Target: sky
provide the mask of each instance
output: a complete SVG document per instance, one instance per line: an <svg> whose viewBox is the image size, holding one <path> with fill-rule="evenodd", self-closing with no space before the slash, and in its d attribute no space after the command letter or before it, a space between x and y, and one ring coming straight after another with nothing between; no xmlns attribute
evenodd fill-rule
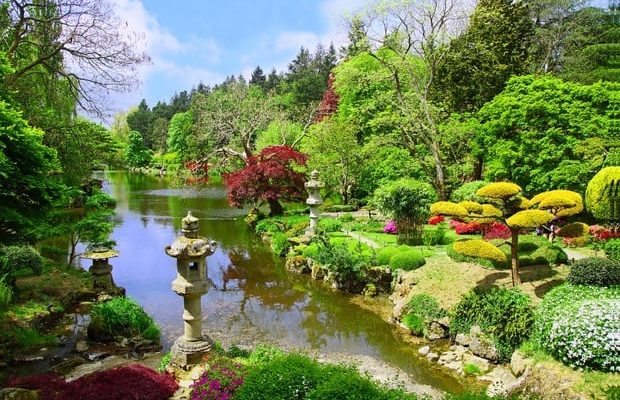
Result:
<svg viewBox="0 0 620 400"><path fill-rule="evenodd" d="M113 100L115 110L124 110L137 105L143 97L151 107L159 101L168 101L175 92L189 90L200 82L210 85L222 82L227 76L243 74L248 80L252 72L258 64L267 75L273 68L283 72L302 46L313 51L320 42L327 47L332 42L337 48L346 42L346 31L344 17L359 8L363 2L358 0L115 0L115 13L126 25L142 37L144 48L151 58L151 64L140 67L141 86L133 92L115 96Z"/></svg>

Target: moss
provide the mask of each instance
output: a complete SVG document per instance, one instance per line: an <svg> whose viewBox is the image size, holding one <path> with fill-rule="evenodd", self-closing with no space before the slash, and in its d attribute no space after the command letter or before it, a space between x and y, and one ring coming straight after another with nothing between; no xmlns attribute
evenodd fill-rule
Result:
<svg viewBox="0 0 620 400"><path fill-rule="evenodd" d="M478 196L487 197L505 200L516 195L522 191L521 187L513 183L509 182L495 182L487 185L479 189L476 193Z"/></svg>
<svg viewBox="0 0 620 400"><path fill-rule="evenodd" d="M608 193L612 182L616 182L620 181L620 166L616 167L609 167L601 169L592 179L588 184L586 192L586 203L588 211L597 219L611 219L611 201Z"/></svg>
<svg viewBox="0 0 620 400"><path fill-rule="evenodd" d="M502 263L507 261L506 256L500 249L490 243L483 240L475 239L459 241L454 243L453 248L457 253L470 257L474 257L481 258L497 262Z"/></svg>
<svg viewBox="0 0 620 400"><path fill-rule="evenodd" d="M540 210L526 210L518 212L506 220L507 225L512 228L517 229L530 228L534 228L551 222L554 218L552 214L546 211Z"/></svg>
<svg viewBox="0 0 620 400"><path fill-rule="evenodd" d="M446 201L440 201L431 205L430 209L431 213L437 215L447 215L455 217L466 217L469 215L468 210L464 207L462 205Z"/></svg>
<svg viewBox="0 0 620 400"><path fill-rule="evenodd" d="M463 201L459 203L458 204L462 206L470 213L478 214L482 214L483 210L482 205L479 203L472 201Z"/></svg>
<svg viewBox="0 0 620 400"><path fill-rule="evenodd" d="M563 237L571 238L575 238L585 236L589 233L589 227L587 224L580 222L573 222L575 223L570 223L561 228L558 233L558 236Z"/></svg>

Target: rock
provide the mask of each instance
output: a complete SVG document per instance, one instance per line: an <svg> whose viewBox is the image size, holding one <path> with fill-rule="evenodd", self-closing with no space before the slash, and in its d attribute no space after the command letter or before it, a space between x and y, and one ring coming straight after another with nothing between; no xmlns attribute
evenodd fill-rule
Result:
<svg viewBox="0 0 620 400"><path fill-rule="evenodd" d="M311 264L311 275L313 279L318 280L322 280L324 279L326 274L324 268L320 265L317 263L311 262L311 259L308 259Z"/></svg>
<svg viewBox="0 0 620 400"><path fill-rule="evenodd" d="M432 361L436 361L439 360L439 356L438 354L433 352L429 352L426 356L428 360Z"/></svg>
<svg viewBox="0 0 620 400"><path fill-rule="evenodd" d="M477 356L466 352L463 356L462 361L463 366L470 364L474 365L479 369L481 373L486 373L490 370L491 366L489 360Z"/></svg>
<svg viewBox="0 0 620 400"><path fill-rule="evenodd" d="M469 346L471 343L471 337L468 335L461 333L460 333L456 335L455 340L456 343L463 346Z"/></svg>
<svg viewBox="0 0 620 400"><path fill-rule="evenodd" d="M444 325L438 321L431 321L426 324L424 331L424 337L430 340L436 340L448 337L449 333L448 326Z"/></svg>
<svg viewBox="0 0 620 400"><path fill-rule="evenodd" d="M530 368L526 368L525 372L508 388L511 395L516 394L534 398L543 398L546 400L586 400L592 398L581 393L576 393L573 388L582 382L582 378L577 375L568 375L560 371L551 364L543 362L531 366Z"/></svg>
<svg viewBox="0 0 620 400"><path fill-rule="evenodd" d="M510 362L510 367L514 375L518 377L521 376L530 365L531 361L525 357L523 353L517 350L512 354Z"/></svg>
<svg viewBox="0 0 620 400"><path fill-rule="evenodd" d="M13 358L15 362L32 362L43 361L44 359L44 357L40 356L17 356Z"/></svg>
<svg viewBox="0 0 620 400"><path fill-rule="evenodd" d="M372 267L366 270L366 280L376 286L378 290L385 293L390 293L393 279L391 269L386 267Z"/></svg>
<svg viewBox="0 0 620 400"><path fill-rule="evenodd" d="M373 297L377 296L377 291L378 293L377 287L372 283L367 283L362 292L366 297Z"/></svg>
<svg viewBox="0 0 620 400"><path fill-rule="evenodd" d="M104 352L92 352L94 353L89 353L85 355L88 360L91 361L95 361L100 360L108 356L108 353Z"/></svg>
<svg viewBox="0 0 620 400"><path fill-rule="evenodd" d="M63 359L59 362L51 367L48 371L61 375L63 375L83 364L87 361L82 357L78 356L74 356L66 359Z"/></svg>
<svg viewBox="0 0 620 400"><path fill-rule="evenodd" d="M496 362L499 360L499 353L493 341L484 335L481 330L479 326L472 326L470 332L471 342L469 348L472 353L476 355L490 360Z"/></svg>
<svg viewBox="0 0 620 400"><path fill-rule="evenodd" d="M394 280L394 288L392 295L389 297L394 305L392 316L392 320L400 320L407 308L407 304L411 296L411 290L417 283L417 279L414 274L415 271L407 271L397 270Z"/></svg>
<svg viewBox="0 0 620 400"><path fill-rule="evenodd" d="M492 372L479 378L481 380L491 381L491 383L487 389L487 394L489 397L500 396L506 396L514 385L517 380L513 375L509 369L503 366L497 366Z"/></svg>
<svg viewBox="0 0 620 400"><path fill-rule="evenodd" d="M308 265L306 257L302 256L293 256L288 258L287 256L285 266L289 271L294 272L299 274L310 273L311 271Z"/></svg>
<svg viewBox="0 0 620 400"><path fill-rule="evenodd" d="M6 388L0 390L0 400L36 400L40 399L39 391L36 391L19 388Z"/></svg>
<svg viewBox="0 0 620 400"><path fill-rule="evenodd" d="M427 356L429 354L430 350L430 346L424 346L418 349L418 353L422 356Z"/></svg>
<svg viewBox="0 0 620 400"><path fill-rule="evenodd" d="M76 342L75 350L78 352L84 352L88 350L89 348L89 347L88 343L84 340L80 340Z"/></svg>

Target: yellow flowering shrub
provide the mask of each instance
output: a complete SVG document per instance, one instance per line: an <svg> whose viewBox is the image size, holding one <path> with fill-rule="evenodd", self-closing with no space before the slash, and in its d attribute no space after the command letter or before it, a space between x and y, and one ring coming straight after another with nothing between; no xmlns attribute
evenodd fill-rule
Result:
<svg viewBox="0 0 620 400"><path fill-rule="evenodd" d="M506 220L507 225L512 228L522 229L525 228L534 228L546 224L550 222L556 217L547 211L541 210L525 210L518 212Z"/></svg>
<svg viewBox="0 0 620 400"><path fill-rule="evenodd" d="M479 196L501 199L507 199L511 197L516 195L522 191L521 187L513 183L509 182L495 182L482 187L475 194Z"/></svg>
<svg viewBox="0 0 620 400"><path fill-rule="evenodd" d="M469 213L478 214L478 215L482 214L482 205L479 203L472 201L464 201L457 203L460 205L464 207Z"/></svg>
<svg viewBox="0 0 620 400"><path fill-rule="evenodd" d="M532 205L531 201L524 197L522 197L517 200L519 201L517 207L518 209L525 210L529 209Z"/></svg>
<svg viewBox="0 0 620 400"><path fill-rule="evenodd" d="M575 223L570 223L562 227L558 232L558 236L562 237L571 238L576 238L586 236L589 232L589 227L587 224L580 222L573 222Z"/></svg>
<svg viewBox="0 0 620 400"><path fill-rule="evenodd" d="M506 255L502 251L492 244L486 241L478 239L473 239L469 240L456 241L453 246L454 251L462 255L481 258L502 263L507 261Z"/></svg>
<svg viewBox="0 0 620 400"><path fill-rule="evenodd" d="M447 201L440 201L431 205L430 210L432 214L438 215L438 214L451 216L456 217L467 217L469 214L466 208L459 204Z"/></svg>
<svg viewBox="0 0 620 400"><path fill-rule="evenodd" d="M482 204L482 215L483 217L494 218L499 218L503 217L503 214L501 210L494 206L490 204Z"/></svg>

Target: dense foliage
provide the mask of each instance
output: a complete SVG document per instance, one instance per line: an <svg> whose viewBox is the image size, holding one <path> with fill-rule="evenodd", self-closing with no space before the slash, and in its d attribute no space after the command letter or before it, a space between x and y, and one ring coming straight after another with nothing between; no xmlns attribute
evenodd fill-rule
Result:
<svg viewBox="0 0 620 400"><path fill-rule="evenodd" d="M88 335L95 340L113 340L115 336L133 337L139 335L149 340L159 341L160 333L159 329L153 320L142 308L138 303L131 299L124 297L117 297L113 299L93 306L91 313L91 321L88 327Z"/></svg>
<svg viewBox="0 0 620 400"><path fill-rule="evenodd" d="M472 291L462 298L452 312L452 317L449 330L454 334L459 333L469 333L471 327L477 325L481 328L482 332L490 336L496 343L501 359L507 360L516 348L529 337L534 319L533 308L530 297L516 289L493 288L487 291Z"/></svg>
<svg viewBox="0 0 620 400"><path fill-rule="evenodd" d="M606 259L604 258L591 257L578 260L572 264L567 281L574 285L587 285L608 287L620 285L620 261Z"/></svg>

